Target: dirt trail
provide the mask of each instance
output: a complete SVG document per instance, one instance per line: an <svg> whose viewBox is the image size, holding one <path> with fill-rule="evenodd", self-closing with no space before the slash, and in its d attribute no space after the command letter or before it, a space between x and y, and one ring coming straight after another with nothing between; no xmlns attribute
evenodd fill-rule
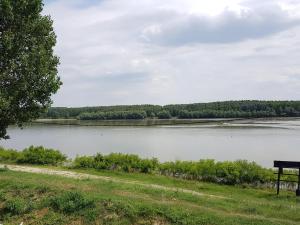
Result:
<svg viewBox="0 0 300 225"><path fill-rule="evenodd" d="M22 172L35 173L42 174L55 175L72 178L77 179L96 179L126 184L132 184L141 186L149 188L175 192L180 192L194 195L198 196L202 196L216 198L229 199L228 197L216 195L212 195L199 192L187 189L171 187L155 184L150 184L137 181L133 181L105 176L94 175L76 172L63 170L58 170L46 168L40 168L28 166L12 165L8 165L0 164L0 168L6 166L9 170Z"/></svg>

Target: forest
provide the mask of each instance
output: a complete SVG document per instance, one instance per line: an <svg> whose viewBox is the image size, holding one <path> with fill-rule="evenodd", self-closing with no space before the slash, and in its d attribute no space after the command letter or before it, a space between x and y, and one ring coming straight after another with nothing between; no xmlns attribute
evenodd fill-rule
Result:
<svg viewBox="0 0 300 225"><path fill-rule="evenodd" d="M216 118L254 118L277 117L295 117L300 116L300 101L270 101L248 100L241 101L229 101L205 103L182 104L164 105L166 106L154 105L129 105L107 106L85 107L72 108L64 107L52 107L45 113L40 116L40 118L61 119L99 120L115 120L144 119L149 118L168 119L172 118L185 119Z"/></svg>

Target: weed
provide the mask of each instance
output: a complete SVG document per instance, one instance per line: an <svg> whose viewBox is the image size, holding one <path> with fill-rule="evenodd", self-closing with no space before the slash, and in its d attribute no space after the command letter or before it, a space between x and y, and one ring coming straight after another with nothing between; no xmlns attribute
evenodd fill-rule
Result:
<svg viewBox="0 0 300 225"><path fill-rule="evenodd" d="M74 213L79 211L82 210L91 208L95 206L95 202L94 201L87 198L82 194L79 192L73 191L69 191L71 192L66 192L55 197L50 200L50 205L54 210L62 212L68 214Z"/></svg>
<svg viewBox="0 0 300 225"><path fill-rule="evenodd" d="M10 199L5 202L4 208L4 212L9 213L7 214L18 215L23 214L28 212L31 211L32 207L32 204L29 202L28 202L21 198L15 197L17 198Z"/></svg>

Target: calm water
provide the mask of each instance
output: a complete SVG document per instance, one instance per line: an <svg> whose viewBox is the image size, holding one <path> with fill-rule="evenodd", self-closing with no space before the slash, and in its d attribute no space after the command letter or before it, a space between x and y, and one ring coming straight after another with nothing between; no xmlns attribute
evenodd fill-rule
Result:
<svg viewBox="0 0 300 225"><path fill-rule="evenodd" d="M273 160L291 160L300 161L300 119L286 120L258 120L217 122L191 125L161 126L92 126L67 125L47 124L34 124L26 126L23 130L16 127L9 127L10 140L0 141L1 146L9 148L22 149L31 145L41 145L51 148L59 149L70 157L78 155L91 155L97 152L106 153L117 152L138 154L143 157L156 157L162 161L179 159L182 160L192 160L207 159L226 160L247 159L258 163L267 167L271 167Z"/></svg>

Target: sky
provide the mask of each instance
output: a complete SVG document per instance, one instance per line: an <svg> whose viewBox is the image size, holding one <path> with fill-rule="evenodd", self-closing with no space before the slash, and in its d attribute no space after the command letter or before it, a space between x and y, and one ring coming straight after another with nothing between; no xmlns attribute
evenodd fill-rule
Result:
<svg viewBox="0 0 300 225"><path fill-rule="evenodd" d="M250 99L271 100L300 100L300 0L294 0L146 0L45 0L43 14L51 16L57 38L55 52L60 58L59 75L63 83L62 87L53 97L54 106L86 106L132 104L170 104Z"/></svg>

